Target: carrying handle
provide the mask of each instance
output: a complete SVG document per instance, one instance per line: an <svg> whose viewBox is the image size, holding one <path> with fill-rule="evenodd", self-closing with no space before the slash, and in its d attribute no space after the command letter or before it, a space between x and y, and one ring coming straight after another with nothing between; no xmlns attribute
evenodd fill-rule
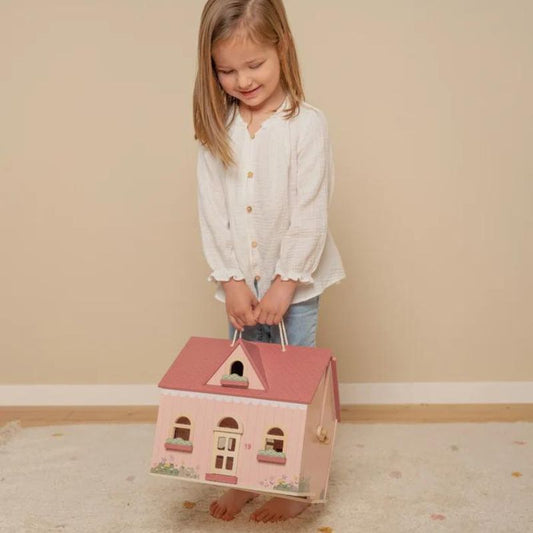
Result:
<svg viewBox="0 0 533 533"><path fill-rule="evenodd" d="M286 330L285 325L283 320L282 318L279 324L280 336L281 347L282 351L286 351L286 347L288 346L288 339Z"/></svg>
<svg viewBox="0 0 533 533"><path fill-rule="evenodd" d="M238 336L239 339L242 339L242 331L235 329L231 346L232 347L234 346Z"/></svg>
<svg viewBox="0 0 533 533"><path fill-rule="evenodd" d="M285 352L288 345L288 339L285 326L283 318L279 324L280 335L281 347L281 351ZM231 346L232 348L237 340L237 338L242 340L242 331L235 329Z"/></svg>

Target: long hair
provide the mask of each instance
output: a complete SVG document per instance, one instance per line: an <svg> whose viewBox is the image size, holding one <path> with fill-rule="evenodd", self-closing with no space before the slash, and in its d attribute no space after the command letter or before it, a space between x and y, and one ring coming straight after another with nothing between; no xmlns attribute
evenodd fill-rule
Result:
<svg viewBox="0 0 533 533"><path fill-rule="evenodd" d="M246 37L257 43L272 45L276 47L280 61L280 83L288 98L289 104L284 118L290 118L298 113L300 104L304 98L296 51L282 0L208 0L204 7L201 18L198 41L198 67L193 96L193 114L195 137L217 158L227 167L234 163L233 156L228 136L228 128L235 116L237 100L226 93L220 85L212 57L212 51L217 42L231 38L236 31L243 32Z"/></svg>

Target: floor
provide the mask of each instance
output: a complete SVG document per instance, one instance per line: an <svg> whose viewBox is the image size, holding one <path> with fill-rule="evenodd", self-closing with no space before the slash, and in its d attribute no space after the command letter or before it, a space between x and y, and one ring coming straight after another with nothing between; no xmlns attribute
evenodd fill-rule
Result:
<svg viewBox="0 0 533 533"><path fill-rule="evenodd" d="M450 532L461 533L528 533L533 531L533 423L519 422L493 423L344 423L339 426L326 504L316 505L288 523L263 525L248 522L248 517L255 504L249 504L233 522L223 524L208 514L209 503L221 493L218 487L149 474L154 424L138 423L122 424L102 423L23 427L13 420L0 429L0 471L1 533L52 532L81 533L185 533L267 531L271 532L372 533ZM266 499L261 495L258 504Z"/></svg>

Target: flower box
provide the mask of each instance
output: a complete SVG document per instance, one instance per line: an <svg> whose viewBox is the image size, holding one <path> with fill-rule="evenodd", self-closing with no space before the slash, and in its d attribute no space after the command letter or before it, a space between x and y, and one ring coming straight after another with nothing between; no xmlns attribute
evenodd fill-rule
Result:
<svg viewBox="0 0 533 533"><path fill-rule="evenodd" d="M286 462L286 457L284 453L280 452L276 452L272 450L259 450L257 454L257 460L260 462L265 462L284 465Z"/></svg>
<svg viewBox="0 0 533 533"><path fill-rule="evenodd" d="M175 451L188 452L188 453L192 452L193 446L191 442L178 438L176 439L167 439L165 443L165 450Z"/></svg>
<svg viewBox="0 0 533 533"><path fill-rule="evenodd" d="M247 378L236 374L232 374L230 375L226 374L221 377L220 383L222 386L240 388L248 388L249 382Z"/></svg>

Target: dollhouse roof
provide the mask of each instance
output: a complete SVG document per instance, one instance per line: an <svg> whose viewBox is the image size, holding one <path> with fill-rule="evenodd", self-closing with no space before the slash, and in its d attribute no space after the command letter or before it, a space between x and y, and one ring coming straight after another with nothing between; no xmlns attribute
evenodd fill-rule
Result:
<svg viewBox="0 0 533 533"><path fill-rule="evenodd" d="M286 351L282 351L279 345L266 343L251 343L240 339L232 346L231 341L202 337L191 337L160 381L159 387L167 389L246 397L277 401L310 404L317 388L330 362L332 363L335 404L338 419L340 411L335 359L331 351L326 349L292 346L287 346ZM233 353L238 345L242 347L251 364L264 386L264 390L227 387L207 383L213 375Z"/></svg>

